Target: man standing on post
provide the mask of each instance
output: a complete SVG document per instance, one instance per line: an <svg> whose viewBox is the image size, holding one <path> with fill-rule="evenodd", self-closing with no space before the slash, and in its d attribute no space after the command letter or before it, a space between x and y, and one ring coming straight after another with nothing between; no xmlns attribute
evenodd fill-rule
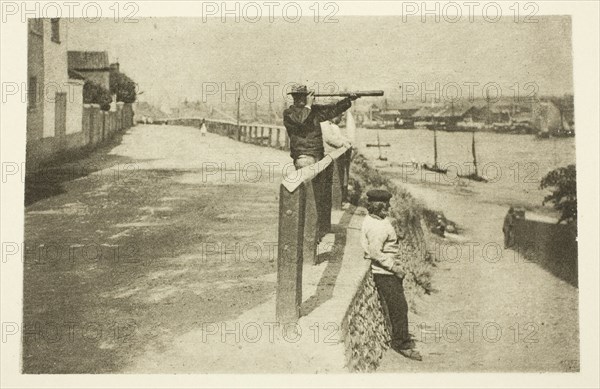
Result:
<svg viewBox="0 0 600 389"><path fill-rule="evenodd" d="M295 85L289 94L293 97L293 105L286 109L283 114L284 125L290 139L290 146L291 156L294 161L294 166L298 169L314 164L324 157L324 146L320 123L334 118L342 113L351 107L351 102L357 99L357 95L352 94L334 104L322 105L313 105L314 99L314 91L308 91L306 85Z"/></svg>

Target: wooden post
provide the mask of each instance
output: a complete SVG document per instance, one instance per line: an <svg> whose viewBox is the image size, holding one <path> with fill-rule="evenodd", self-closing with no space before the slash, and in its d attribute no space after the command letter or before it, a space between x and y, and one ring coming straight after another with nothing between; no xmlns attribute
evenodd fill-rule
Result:
<svg viewBox="0 0 600 389"><path fill-rule="evenodd" d="M281 148L281 144L280 137L281 133L280 128L277 128L277 133L276 144L276 148Z"/></svg>
<svg viewBox="0 0 600 389"><path fill-rule="evenodd" d="M105 138L106 120L106 112L102 111L101 110L102 116L102 134L101 136L102 142Z"/></svg>
<svg viewBox="0 0 600 389"><path fill-rule="evenodd" d="M317 261L317 246L319 238L319 227L320 205L320 192L322 189L317 176L311 181L304 184L305 188L305 196L306 198L304 212L304 224L303 247L303 261L310 262L316 265Z"/></svg>
<svg viewBox="0 0 600 389"><path fill-rule="evenodd" d="M343 195L342 191L342 187L344 180L344 161L345 155L343 155L333 161L333 176L331 181L332 183L331 187L332 191L332 208L337 210L341 209L342 205Z"/></svg>
<svg viewBox="0 0 600 389"><path fill-rule="evenodd" d="M345 153L342 160L344 168L343 172L342 191L342 203L348 201L348 197L349 175L350 171L351 157L352 149L348 149Z"/></svg>
<svg viewBox="0 0 600 389"><path fill-rule="evenodd" d="M322 238L323 236L331 231L331 221L332 199L332 182L334 170L334 166L330 164L320 176L321 189L319 223L319 238Z"/></svg>
<svg viewBox="0 0 600 389"><path fill-rule="evenodd" d="M291 193L281 184L280 191L278 252L277 268L276 315L276 320L281 324L296 322L300 316L300 307L302 300L302 271L304 224L304 211L306 199L305 189L302 185Z"/></svg>

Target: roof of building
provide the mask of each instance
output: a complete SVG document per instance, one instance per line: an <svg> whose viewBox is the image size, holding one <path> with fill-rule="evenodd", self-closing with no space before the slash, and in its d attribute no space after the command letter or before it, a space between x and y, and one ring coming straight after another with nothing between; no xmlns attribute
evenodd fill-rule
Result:
<svg viewBox="0 0 600 389"><path fill-rule="evenodd" d="M394 118L398 117L405 118L412 117L412 116L418 109L414 108L416 109L394 109L382 110L378 112L373 112L378 116L384 118Z"/></svg>
<svg viewBox="0 0 600 389"><path fill-rule="evenodd" d="M464 115L475 106L469 105L462 106L456 105L454 107L450 106L426 107L421 107L418 111L414 112L412 116L416 118L431 117L460 117L464 116Z"/></svg>
<svg viewBox="0 0 600 389"><path fill-rule="evenodd" d="M420 109L417 107L415 108L402 108L398 109L402 116L411 116Z"/></svg>
<svg viewBox="0 0 600 389"><path fill-rule="evenodd" d="M68 77L69 79L84 80L86 79L82 74L74 70L70 69L68 71Z"/></svg>
<svg viewBox="0 0 600 389"><path fill-rule="evenodd" d="M511 115L511 120L514 122L530 122L532 118L532 116L531 112L521 112L517 113L513 114L515 115Z"/></svg>
<svg viewBox="0 0 600 389"><path fill-rule="evenodd" d="M104 51L68 51L68 69L73 70L103 70L107 71L110 70L109 65L108 52Z"/></svg>
<svg viewBox="0 0 600 389"><path fill-rule="evenodd" d="M417 118L422 117L432 117L442 108L440 107L434 107L424 106L417 110L413 115L413 117Z"/></svg>

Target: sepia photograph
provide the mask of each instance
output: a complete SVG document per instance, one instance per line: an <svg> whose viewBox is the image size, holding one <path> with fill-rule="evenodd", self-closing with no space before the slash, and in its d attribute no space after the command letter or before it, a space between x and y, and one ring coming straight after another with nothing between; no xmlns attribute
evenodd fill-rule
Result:
<svg viewBox="0 0 600 389"><path fill-rule="evenodd" d="M406 387L394 374L462 373L469 386L478 382L470 373L483 373L481 385L508 387L520 381L503 381L504 373L525 373L528 378L575 385L598 384L597 364L581 355L598 355L598 106L579 106L598 101L598 2L585 5L595 23L587 33L593 51L583 52L575 33L585 26L567 8L541 2L174 2L2 2L2 20L22 27L2 42L2 113L20 119L2 121L2 280L18 286L3 291L2 337L19 377L37 379L86 374L90 382L105 375L228 374L230 386L251 385L250 376L270 374L284 385L315 385L310 376L288 382L281 374L322 376L358 373L387 378L385 386ZM172 388L181 385L179 376L163 376ZM148 375L145 387L159 385ZM8 78L9 67L21 78ZM589 71L576 64L588 61Z"/></svg>

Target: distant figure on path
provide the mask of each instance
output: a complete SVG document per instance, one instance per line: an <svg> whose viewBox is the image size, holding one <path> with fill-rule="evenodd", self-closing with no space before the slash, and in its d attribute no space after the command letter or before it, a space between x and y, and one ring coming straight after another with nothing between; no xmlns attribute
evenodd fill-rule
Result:
<svg viewBox="0 0 600 389"><path fill-rule="evenodd" d="M408 326L408 304L404 294L403 281L405 275L402 265L396 262L394 256L398 251L398 239L394 228L387 217L392 194L385 190L374 189L367 192L368 202L368 213L363 222L361 230L361 245L364 251L364 259L371 261L371 272L381 301L387 308L392 328L391 341L391 348L402 355L413 360L421 361L423 356L414 348L414 343L410 337Z"/></svg>
<svg viewBox="0 0 600 389"><path fill-rule="evenodd" d="M201 123L200 130L201 136L206 136L207 132L207 128L205 123L205 119L203 118Z"/></svg>
<svg viewBox="0 0 600 389"><path fill-rule="evenodd" d="M290 146L291 156L297 169L312 165L324 157L324 147L321 126L321 122L330 120L339 115L351 107L351 102L359 98L354 94L341 100L334 104L322 105L313 105L314 99L314 91L309 91L305 85L294 85L290 93L294 101L292 105L284 111L283 116L284 125L290 139Z"/></svg>

